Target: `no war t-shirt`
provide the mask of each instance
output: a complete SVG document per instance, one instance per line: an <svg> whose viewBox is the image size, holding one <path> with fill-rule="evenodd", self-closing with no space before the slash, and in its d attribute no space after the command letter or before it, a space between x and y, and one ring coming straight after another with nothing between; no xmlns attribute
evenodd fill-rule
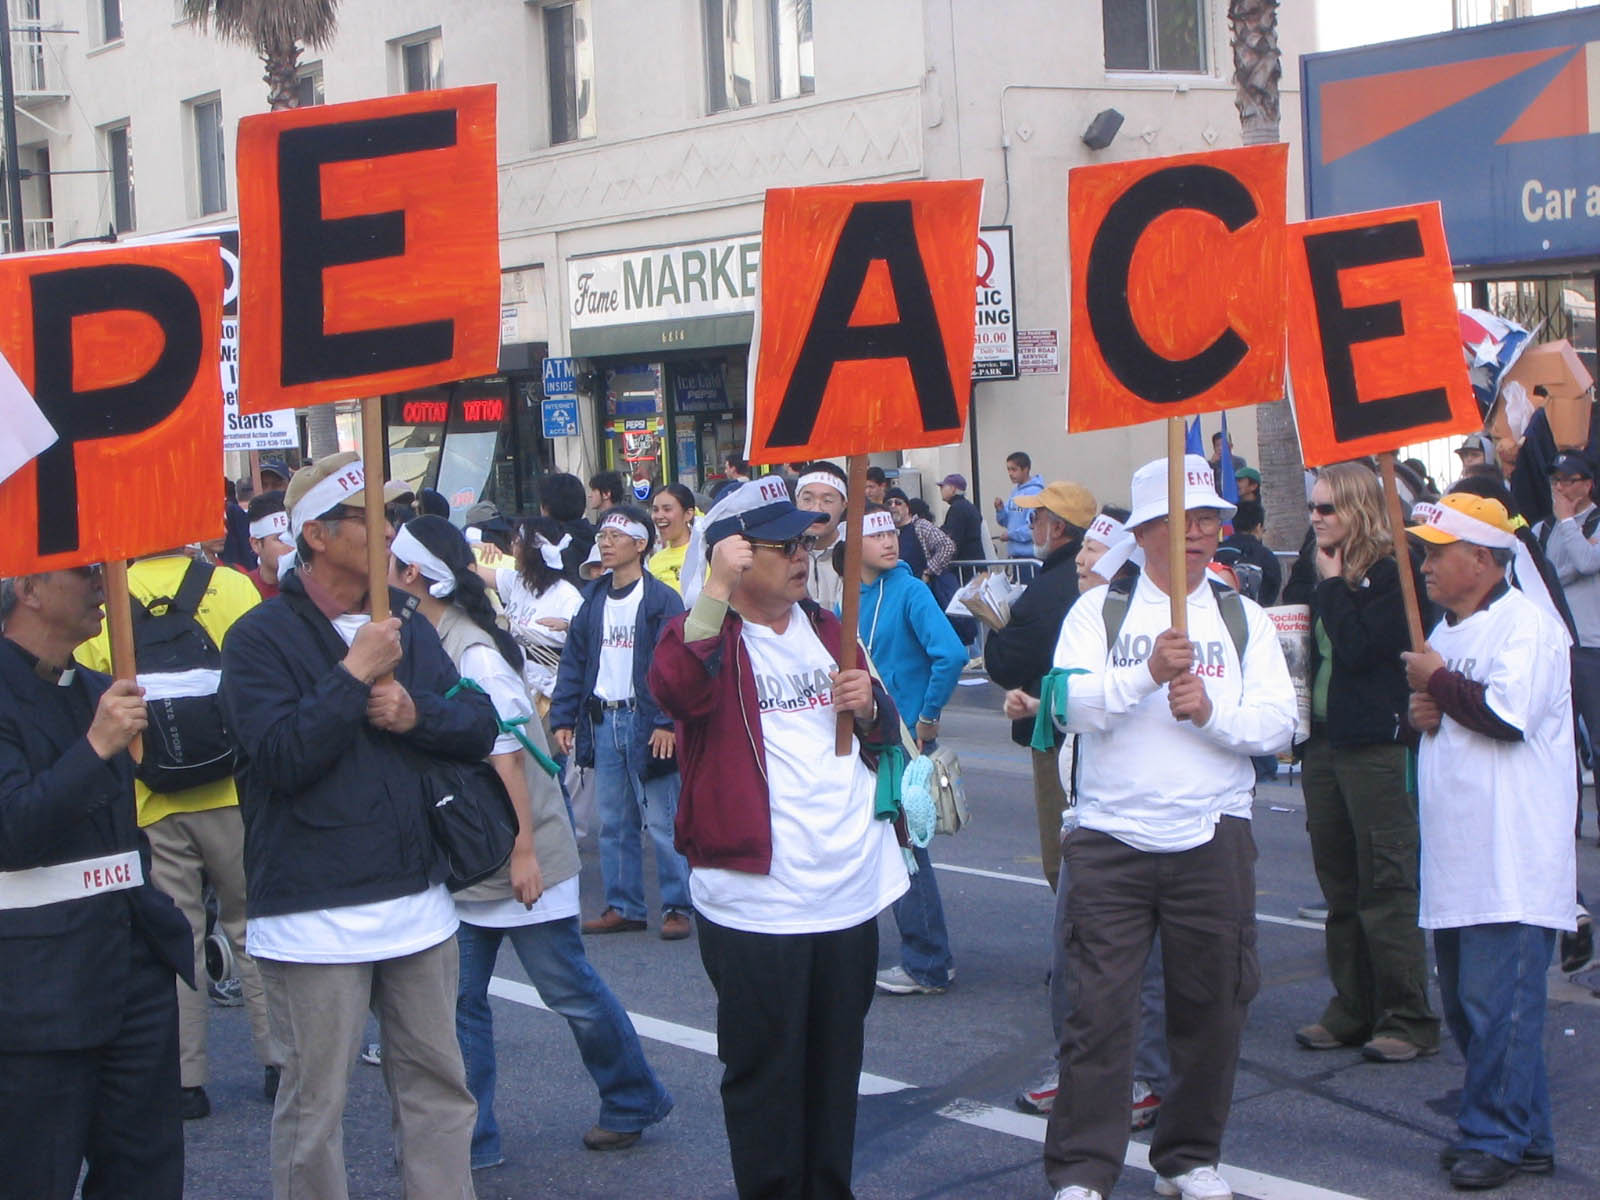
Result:
<svg viewBox="0 0 1600 1200"><path fill-rule="evenodd" d="M600 699L613 702L631 700L635 696L633 668L634 646L640 602L644 588L642 577L620 594L614 591L608 592L602 617L602 636L595 693Z"/></svg>

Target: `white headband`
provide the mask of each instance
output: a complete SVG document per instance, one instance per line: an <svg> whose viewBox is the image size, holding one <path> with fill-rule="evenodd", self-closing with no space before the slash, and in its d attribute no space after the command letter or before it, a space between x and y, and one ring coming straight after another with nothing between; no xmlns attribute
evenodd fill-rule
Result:
<svg viewBox="0 0 1600 1200"><path fill-rule="evenodd" d="M1097 515L1087 528L1084 540L1094 540L1108 547L1112 547L1125 530L1123 524L1107 514L1102 513Z"/></svg>
<svg viewBox="0 0 1600 1200"><path fill-rule="evenodd" d="M813 484L821 484L833 488L842 496L846 496L846 488L844 482L830 472L816 471L800 476L796 483L795 490L796 498L806 486Z"/></svg>
<svg viewBox="0 0 1600 1200"><path fill-rule="evenodd" d="M571 544L572 538L570 533L565 533L558 543L551 543L541 535L536 535L535 543L539 550L542 558L547 567L559 571L564 568L564 561L561 553Z"/></svg>
<svg viewBox="0 0 1600 1200"><path fill-rule="evenodd" d="M344 503L351 496L361 496L364 490L364 474L361 462L353 461L311 487L294 505L290 514L291 533L298 538L307 522L315 520Z"/></svg>
<svg viewBox="0 0 1600 1200"><path fill-rule="evenodd" d="M403 525L392 542L390 549L395 558L401 562L417 568L424 577L432 581L428 589L430 595L441 600L453 594L456 589L455 573L436 555L426 547Z"/></svg>
<svg viewBox="0 0 1600 1200"><path fill-rule="evenodd" d="M649 541L649 533L643 525L633 520L624 513L614 511L601 520L600 529L610 528L619 530L635 540Z"/></svg>
<svg viewBox="0 0 1600 1200"><path fill-rule="evenodd" d="M274 535L287 532L290 527L290 519L287 510L279 510L249 523L249 535L257 539L264 540Z"/></svg>
<svg viewBox="0 0 1600 1200"><path fill-rule="evenodd" d="M864 536L872 536L877 534L898 532L891 515L888 511L872 511L864 514L862 531Z"/></svg>
<svg viewBox="0 0 1600 1200"><path fill-rule="evenodd" d="M1124 532L1109 542L1106 551L1091 569L1093 573L1109 582L1122 567L1130 561L1135 561L1138 565L1143 566L1142 554L1132 533Z"/></svg>
<svg viewBox="0 0 1600 1200"><path fill-rule="evenodd" d="M1421 502L1412 508L1412 518L1415 523L1432 527L1449 534L1455 539L1488 548L1515 549L1519 543L1515 533L1502 530L1470 516L1452 507Z"/></svg>

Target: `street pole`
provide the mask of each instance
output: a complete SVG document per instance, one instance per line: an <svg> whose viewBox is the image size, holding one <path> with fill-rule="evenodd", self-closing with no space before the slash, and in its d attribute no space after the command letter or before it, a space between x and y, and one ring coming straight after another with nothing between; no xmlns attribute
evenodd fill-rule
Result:
<svg viewBox="0 0 1600 1200"><path fill-rule="evenodd" d="M12 38L9 14L9 0L0 0L0 127L4 140L4 171L10 235L11 252L26 250L22 208L20 168L15 109L15 100L12 61Z"/></svg>

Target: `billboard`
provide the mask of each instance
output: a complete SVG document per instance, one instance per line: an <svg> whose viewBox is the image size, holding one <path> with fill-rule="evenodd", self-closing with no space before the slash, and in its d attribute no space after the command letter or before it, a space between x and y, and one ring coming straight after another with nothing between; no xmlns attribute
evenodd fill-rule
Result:
<svg viewBox="0 0 1600 1200"><path fill-rule="evenodd" d="M1314 218L1435 201L1441 202L1451 258L1457 267L1547 262L1600 257L1600 7L1556 15L1496 23L1428 37L1306 56L1301 61L1308 217Z"/></svg>

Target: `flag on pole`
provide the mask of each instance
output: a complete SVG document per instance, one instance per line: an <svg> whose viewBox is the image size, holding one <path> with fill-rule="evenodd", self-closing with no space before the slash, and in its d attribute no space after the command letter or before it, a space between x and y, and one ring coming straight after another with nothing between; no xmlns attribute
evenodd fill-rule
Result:
<svg viewBox="0 0 1600 1200"><path fill-rule="evenodd" d="M1237 504L1238 500L1237 478L1225 411L1221 416L1222 449L1219 456L1217 472L1217 480L1220 495L1231 503Z"/></svg>
<svg viewBox="0 0 1600 1200"><path fill-rule="evenodd" d="M1200 417L1197 415L1187 428L1185 454L1193 454L1205 458Z"/></svg>

